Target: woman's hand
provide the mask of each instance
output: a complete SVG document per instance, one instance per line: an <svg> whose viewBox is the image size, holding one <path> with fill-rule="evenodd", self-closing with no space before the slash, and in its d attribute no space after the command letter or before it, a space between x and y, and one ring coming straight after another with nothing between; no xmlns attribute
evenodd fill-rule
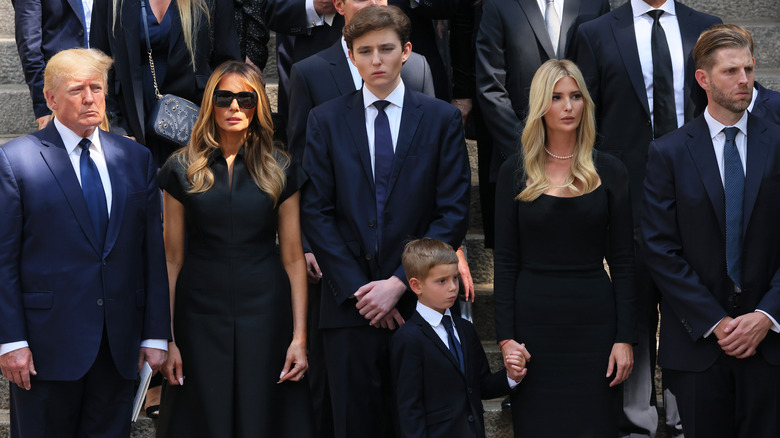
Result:
<svg viewBox="0 0 780 438"><path fill-rule="evenodd" d="M633 365L633 347L628 343L614 343L609 359L609 363L606 375L608 379L613 374L613 370L616 370L615 377L609 386L613 387L621 383L627 379L632 371Z"/></svg>
<svg viewBox="0 0 780 438"><path fill-rule="evenodd" d="M464 288L465 300L473 303L475 298L475 291L472 277L470 273L470 269L464 253L462 249L459 247L456 253L458 258L458 268L462 283Z"/></svg>
<svg viewBox="0 0 780 438"><path fill-rule="evenodd" d="M504 363L504 368L509 369L514 363L508 363L508 357L513 354L521 356L524 360L523 367L531 360L531 356L524 344L520 344L512 339L500 341L500 348L502 355Z"/></svg>
<svg viewBox="0 0 780 438"><path fill-rule="evenodd" d="M306 342L293 340L293 341L288 348L284 367L280 375L279 383L290 380L291 381L300 381L308 368L308 365L306 351Z"/></svg>
<svg viewBox="0 0 780 438"><path fill-rule="evenodd" d="M183 367L182 363L181 354L175 342L169 342L168 347L168 356L166 361L163 365L161 371L168 381L170 385L183 385L184 383Z"/></svg>

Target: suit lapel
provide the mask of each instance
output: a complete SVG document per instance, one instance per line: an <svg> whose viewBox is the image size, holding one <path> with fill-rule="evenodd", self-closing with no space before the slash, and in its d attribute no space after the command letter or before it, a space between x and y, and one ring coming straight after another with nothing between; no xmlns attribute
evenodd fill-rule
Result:
<svg viewBox="0 0 780 438"><path fill-rule="evenodd" d="M559 58L564 58L568 51L570 43L574 36L572 31L574 22L579 15L579 11L581 7L584 7L584 3L579 0L568 0L564 2L563 15L561 22L561 32L559 40L558 49Z"/></svg>
<svg viewBox="0 0 780 438"><path fill-rule="evenodd" d="M98 254L102 248L100 248L95 234L81 187L61 138L55 127L54 123L50 123L39 135L42 145L41 155L58 183L85 236Z"/></svg>
<svg viewBox="0 0 780 438"><path fill-rule="evenodd" d="M440 337L436 333L427 321L425 321L416 311L411 320L419 325L423 333L440 351L460 374L465 378L455 357L447 345L445 345Z"/></svg>
<svg viewBox="0 0 780 438"><path fill-rule="evenodd" d="M407 88L405 92L404 101L399 132L394 155L388 186L388 190L387 199L391 196L395 184L406 157L410 149L423 114L421 107L421 103L416 95Z"/></svg>
<svg viewBox="0 0 780 438"><path fill-rule="evenodd" d="M349 100L347 106L347 110L343 115L344 120L343 122L348 128L353 139L352 144L357 148L357 152L364 171L365 176L368 181L371 192L375 192L374 179L366 129L365 110L363 106L363 96L362 92L356 91Z"/></svg>
<svg viewBox="0 0 780 438"><path fill-rule="evenodd" d="M119 233L124 215L124 210L126 203L126 183L125 166L121 165L126 161L123 150L117 147L112 140L101 131L99 132L101 144L104 154L111 184L112 196L112 203L103 251L105 255L111 251Z"/></svg>
<svg viewBox="0 0 780 438"><path fill-rule="evenodd" d="M633 13L629 2L623 6L615 10L611 24L612 29L622 60L632 84L635 92L648 116L650 115L649 106L637 47L635 30L633 23Z"/></svg>
<svg viewBox="0 0 780 438"><path fill-rule="evenodd" d="M695 80L693 60L688 54L691 54L700 34L699 29L692 21L692 11L680 7L679 3L675 2L675 10L677 15L677 19L681 34L684 63L683 77L684 79L684 98L685 106L684 111L686 115L685 119L689 120L693 117L694 109L694 104L691 98L692 87Z"/></svg>
<svg viewBox="0 0 780 438"><path fill-rule="evenodd" d="M715 213L722 233L725 235L725 194L721 177L708 127L703 116L700 116L689 124L686 127L689 138L686 144L693 159L694 164L702 181Z"/></svg>
<svg viewBox="0 0 780 438"><path fill-rule="evenodd" d="M340 95L346 95L355 91L355 87L351 72L348 63L350 62L344 55L343 49L341 43L340 38L339 41L321 54L331 65L330 74L339 91Z"/></svg>
<svg viewBox="0 0 780 438"><path fill-rule="evenodd" d="M757 119L753 115L748 115L748 129L746 156L746 175L744 191L743 234L744 235L750 220L764 174L764 171L770 146L767 139L764 134L766 130L766 126L757 126Z"/></svg>
<svg viewBox="0 0 780 438"><path fill-rule="evenodd" d="M517 0L521 8L524 12L531 27L536 36L537 39L544 49L549 59L556 59L552 43L546 29L544 18L536 0Z"/></svg>
<svg viewBox="0 0 780 438"><path fill-rule="evenodd" d="M68 3L73 10L76 14L78 18L81 23L82 27L85 27L85 17L83 7L81 0L68 0Z"/></svg>

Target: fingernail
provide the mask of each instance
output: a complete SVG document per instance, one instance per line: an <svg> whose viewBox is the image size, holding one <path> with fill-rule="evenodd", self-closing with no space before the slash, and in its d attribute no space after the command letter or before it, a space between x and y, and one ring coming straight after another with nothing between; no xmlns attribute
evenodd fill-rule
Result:
<svg viewBox="0 0 780 438"><path fill-rule="evenodd" d="M279 378L281 378L279 379L283 378L286 373L285 373L283 370L280 374Z"/></svg>
<svg viewBox="0 0 780 438"><path fill-rule="evenodd" d="M184 383L184 377L179 377L178 379L179 385L183 385Z"/></svg>

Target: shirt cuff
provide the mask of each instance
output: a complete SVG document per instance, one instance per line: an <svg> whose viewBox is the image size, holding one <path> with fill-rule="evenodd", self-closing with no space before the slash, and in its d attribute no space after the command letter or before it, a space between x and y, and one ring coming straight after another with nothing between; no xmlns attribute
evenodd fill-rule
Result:
<svg viewBox="0 0 780 438"><path fill-rule="evenodd" d="M512 380L507 374L507 381L509 385L510 389L514 389L522 380L521 378L521 381L516 381Z"/></svg>
<svg viewBox="0 0 780 438"><path fill-rule="evenodd" d="M28 341L18 341L16 342L7 343L3 344L0 344L0 356L13 351L24 348L29 347Z"/></svg>
<svg viewBox="0 0 780 438"><path fill-rule="evenodd" d="M768 313L760 309L756 309L757 312L760 312L764 314L770 319L773 324L774 325L770 328L773 332L780 333L780 325L777 323L779 322Z"/></svg>
<svg viewBox="0 0 780 438"><path fill-rule="evenodd" d="M168 351L168 341L164 339L148 339L141 342L141 348L152 348L164 351Z"/></svg>
<svg viewBox="0 0 780 438"><path fill-rule="evenodd" d="M723 319L722 317L716 324L711 327L708 331L704 333L702 337L705 338L707 338L714 330Z"/></svg>
<svg viewBox="0 0 780 438"><path fill-rule="evenodd" d="M313 0L305 0L305 6L307 21L307 28L312 28L323 24L323 20L321 16L315 11L314 4Z"/></svg>

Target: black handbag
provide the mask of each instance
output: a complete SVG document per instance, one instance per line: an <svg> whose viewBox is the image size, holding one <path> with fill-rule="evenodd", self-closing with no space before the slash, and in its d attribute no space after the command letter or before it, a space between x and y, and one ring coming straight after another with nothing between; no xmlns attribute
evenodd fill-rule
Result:
<svg viewBox="0 0 780 438"><path fill-rule="evenodd" d="M141 0L142 18L145 34L149 62L153 80L156 101L147 119L147 129L154 133L160 139L185 147L189 142L200 109L198 105L186 99L171 94L161 95L157 83L154 64L149 36L145 1Z"/></svg>

